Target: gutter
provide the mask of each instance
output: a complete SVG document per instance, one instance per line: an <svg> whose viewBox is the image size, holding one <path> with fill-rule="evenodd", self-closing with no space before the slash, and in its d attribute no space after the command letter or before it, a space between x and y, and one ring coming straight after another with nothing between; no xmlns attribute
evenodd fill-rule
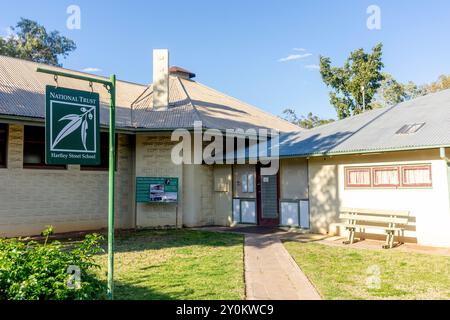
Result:
<svg viewBox="0 0 450 320"><path fill-rule="evenodd" d="M434 145L424 146L391 148L385 149L363 150L348 151L325 153L315 153L311 154L295 155L296 154L290 155L280 156L280 160L282 158L286 159L293 158L300 158L323 157L327 157L349 155L368 155L380 153L398 152L405 151L427 150L434 149L441 149L450 148L450 144L448 145Z"/></svg>
<svg viewBox="0 0 450 320"><path fill-rule="evenodd" d="M441 147L440 150L440 158L444 160L448 163L450 163L450 158L447 157L446 153L446 149L443 147Z"/></svg>
<svg viewBox="0 0 450 320"><path fill-rule="evenodd" d="M23 116L11 115L0 114L0 119L7 123L14 124L26 125L43 126L45 125L45 119L38 117ZM133 134L150 133L170 133L178 129L183 129L189 132L194 132L194 127L186 128L152 128L120 127L116 127L116 132L121 133ZM249 135L244 132L243 134L238 132L234 133L234 137L243 137L257 139L258 136ZM107 131L109 129L109 125L101 124L100 127L103 131ZM212 129L214 128L203 127L202 129L204 134L208 130ZM223 133L221 134L226 134L226 130L222 130L218 129Z"/></svg>

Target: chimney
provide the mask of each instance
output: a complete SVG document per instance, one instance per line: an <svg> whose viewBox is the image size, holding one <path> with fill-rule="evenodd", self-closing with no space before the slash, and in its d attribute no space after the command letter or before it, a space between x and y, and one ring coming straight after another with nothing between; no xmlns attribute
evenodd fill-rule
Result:
<svg viewBox="0 0 450 320"><path fill-rule="evenodd" d="M169 54L168 49L154 49L153 52L153 108L156 110L167 110L169 103Z"/></svg>

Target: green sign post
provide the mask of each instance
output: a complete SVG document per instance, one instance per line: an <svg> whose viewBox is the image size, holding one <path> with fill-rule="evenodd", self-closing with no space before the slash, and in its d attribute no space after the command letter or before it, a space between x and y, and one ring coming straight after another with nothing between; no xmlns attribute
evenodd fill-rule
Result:
<svg viewBox="0 0 450 320"><path fill-rule="evenodd" d="M114 203L115 181L115 116L116 90L116 76L112 75L109 80L79 75L41 68L37 68L37 72L54 75L56 81L58 76L66 77L89 82L92 89L92 83L98 83L103 85L108 91L110 95L109 134L109 167L108 212L108 298L113 300L114 287L113 283L114 269ZM53 146L56 148L67 148L76 147L78 151L82 149L81 155L88 150L92 150L93 141L99 142L98 135L97 138L89 136L89 128L94 124L88 121L94 121L89 116L95 109L99 102L98 95L91 93L87 93L93 101L87 101L81 99L85 106L79 107L79 111L68 114L66 103L61 103L61 97L54 98L56 102L61 107L61 111L56 111L56 118L61 117L56 121L65 123L59 124L55 123L54 129L59 133L49 135L53 140ZM80 136L82 148L74 132L78 129L72 129L78 125L81 118ZM68 124L68 120L74 126L63 130ZM83 98L90 99L85 96L86 92L82 92L78 91ZM67 95L70 96L76 92L73 90L69 90ZM95 121L98 121L99 113L97 110ZM54 92L51 88L47 88L47 93ZM58 135L63 131L64 138ZM52 146L51 139L49 138L49 145ZM56 152L71 152L64 149L65 150ZM86 112L80 109L86 107ZM87 116L87 123L83 124ZM70 134L66 132L73 130ZM94 103L95 97L97 101ZM94 109L90 109L94 105ZM72 133L74 135L72 140Z"/></svg>
<svg viewBox="0 0 450 320"><path fill-rule="evenodd" d="M100 144L99 137L100 126L99 117L99 95L98 93L48 86L46 88L46 164L65 164L98 165L100 162L100 157L99 148Z"/></svg>

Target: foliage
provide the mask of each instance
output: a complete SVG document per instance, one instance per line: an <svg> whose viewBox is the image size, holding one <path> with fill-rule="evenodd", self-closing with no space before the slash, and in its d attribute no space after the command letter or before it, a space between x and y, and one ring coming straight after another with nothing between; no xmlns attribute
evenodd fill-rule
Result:
<svg viewBox="0 0 450 320"><path fill-rule="evenodd" d="M438 300L442 299L446 300L450 299L450 257L437 255L406 252L399 248L388 250L353 248L348 246L342 247L329 244L289 242L284 242L285 247L318 290L324 299L378 299L410 299L414 300L429 299ZM377 279L377 269L379 273L379 283Z"/></svg>
<svg viewBox="0 0 450 320"><path fill-rule="evenodd" d="M320 56L320 70L323 82L333 90L330 94L330 103L335 107L339 120L363 112L363 103L365 100L366 109L372 109L371 103L374 96L380 86L383 79L383 75L381 71L384 66L382 59L382 44L380 43L373 48L371 53L365 53L363 49L359 49L351 53L343 67L331 67L331 58Z"/></svg>
<svg viewBox="0 0 450 320"><path fill-rule="evenodd" d="M428 90L426 86L419 86L411 81L405 84L399 82L393 78L393 76L387 73L383 73L384 80L382 81L381 86L377 92L375 98L375 100L372 104L373 108L380 107L386 107L395 105L399 103L413 99L427 94Z"/></svg>
<svg viewBox="0 0 450 320"><path fill-rule="evenodd" d="M103 298L105 291L104 283L97 278L93 271L101 267L95 263L94 256L102 251L99 243L103 238L97 234L87 235L84 240L68 248L56 240L48 244L48 239L52 232L53 228L48 228L43 233L45 240L44 245L33 241L25 241L21 239L0 239L0 300L86 300ZM80 271L80 281L76 287L70 286L71 276L68 272L70 266L76 266Z"/></svg>
<svg viewBox="0 0 450 320"><path fill-rule="evenodd" d="M450 75L441 75L437 81L432 83L431 84L427 86L429 92L433 93L444 90L449 89L450 89Z"/></svg>
<svg viewBox="0 0 450 320"><path fill-rule="evenodd" d="M0 38L0 54L8 56L56 66L62 66L59 62L59 56L66 58L68 54L76 49L75 42L61 35L58 31L47 32L45 27L32 20L22 18L13 29L14 34L6 38Z"/></svg>
<svg viewBox="0 0 450 320"><path fill-rule="evenodd" d="M323 119L316 115L315 115L311 112L310 111L306 117L304 116L298 117L294 109L285 109L283 112L283 118L288 121L305 129L310 129L326 124L333 122L334 122L334 119Z"/></svg>

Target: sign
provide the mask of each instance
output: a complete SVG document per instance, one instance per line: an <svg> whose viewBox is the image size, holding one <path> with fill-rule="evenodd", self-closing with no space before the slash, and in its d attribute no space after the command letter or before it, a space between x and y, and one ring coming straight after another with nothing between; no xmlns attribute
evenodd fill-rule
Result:
<svg viewBox="0 0 450 320"><path fill-rule="evenodd" d="M137 177L136 184L136 201L142 203L178 203L178 178L160 177Z"/></svg>
<svg viewBox="0 0 450 320"><path fill-rule="evenodd" d="M46 86L46 93L46 161L47 164L67 164L96 165L100 164L99 101L99 94L97 93L50 86Z"/></svg>

